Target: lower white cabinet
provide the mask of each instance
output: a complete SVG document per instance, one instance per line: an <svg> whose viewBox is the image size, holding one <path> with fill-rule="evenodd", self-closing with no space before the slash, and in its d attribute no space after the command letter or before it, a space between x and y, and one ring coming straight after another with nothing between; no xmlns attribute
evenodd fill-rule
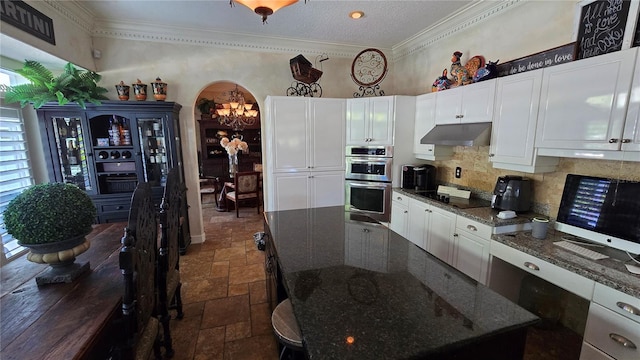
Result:
<svg viewBox="0 0 640 360"><path fill-rule="evenodd" d="M454 240L456 216L455 214L439 208L431 206L429 226L429 236L427 240L427 251L445 262L453 266Z"/></svg>
<svg viewBox="0 0 640 360"><path fill-rule="evenodd" d="M333 206L344 206L345 187L344 182L344 171L328 171L324 172L310 172L275 174L272 175L274 192L275 210L285 210L309 208Z"/></svg>
<svg viewBox="0 0 640 360"><path fill-rule="evenodd" d="M408 238L408 228L409 212L408 207L409 201L409 197L395 191L393 191L392 196L391 216L391 220L389 224L389 228L393 231L406 238Z"/></svg>
<svg viewBox="0 0 640 360"><path fill-rule="evenodd" d="M387 272L388 266L389 245L388 242L388 231L386 227L376 224L353 223L347 222L345 226L346 239L345 246L345 264L356 267L379 272Z"/></svg>
<svg viewBox="0 0 640 360"><path fill-rule="evenodd" d="M475 280L483 284L487 284L487 278L490 254L490 239L492 228L461 216L457 216L454 238L454 254L453 265L459 270Z"/></svg>

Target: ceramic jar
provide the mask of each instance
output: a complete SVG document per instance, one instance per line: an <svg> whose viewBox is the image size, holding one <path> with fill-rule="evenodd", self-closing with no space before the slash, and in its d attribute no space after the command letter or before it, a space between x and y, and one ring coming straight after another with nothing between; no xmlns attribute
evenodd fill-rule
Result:
<svg viewBox="0 0 640 360"><path fill-rule="evenodd" d="M130 90L130 86L126 85L122 80L120 83L115 85L117 91L118 97L119 100L126 101L129 99Z"/></svg>
<svg viewBox="0 0 640 360"><path fill-rule="evenodd" d="M166 99L167 91L167 83L163 82L162 81L159 77L157 77L155 82L151 82L154 98L158 101L163 101Z"/></svg>
<svg viewBox="0 0 640 360"><path fill-rule="evenodd" d="M142 83L140 79L139 80L138 78L136 83L132 84L133 89L136 100L141 101L142 101L146 100L147 96L147 84Z"/></svg>

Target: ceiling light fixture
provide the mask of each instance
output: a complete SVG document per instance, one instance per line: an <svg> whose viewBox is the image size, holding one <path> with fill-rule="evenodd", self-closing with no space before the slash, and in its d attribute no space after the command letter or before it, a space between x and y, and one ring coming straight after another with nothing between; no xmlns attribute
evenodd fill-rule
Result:
<svg viewBox="0 0 640 360"><path fill-rule="evenodd" d="M267 22L267 17L282 8L293 4L299 1L297 0L230 0L230 5L233 6L233 3L236 2L241 4L249 8L262 17L263 24Z"/></svg>
<svg viewBox="0 0 640 360"><path fill-rule="evenodd" d="M356 20L361 18L364 17L364 12L362 11L354 11L350 13L349 12L349 17Z"/></svg>
<svg viewBox="0 0 640 360"><path fill-rule="evenodd" d="M216 110L219 123L230 127L237 131L241 131L247 126L252 126L256 124L258 119L258 110L253 108L253 104L247 103L246 104L243 92L238 90L237 84L235 90L229 91L229 98L228 102L222 104L223 108Z"/></svg>

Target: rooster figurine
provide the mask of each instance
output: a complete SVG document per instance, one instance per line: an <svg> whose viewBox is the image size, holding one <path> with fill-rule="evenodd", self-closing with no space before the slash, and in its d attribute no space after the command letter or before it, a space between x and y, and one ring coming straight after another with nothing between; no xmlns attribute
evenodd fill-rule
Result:
<svg viewBox="0 0 640 360"><path fill-rule="evenodd" d="M452 62L451 68L450 72L453 78L453 85L456 86L466 85L473 82L473 78L475 74L478 69L485 66L485 62L483 56L475 56L470 59L464 66L461 65L460 60L462 53L459 51L454 52L451 60Z"/></svg>

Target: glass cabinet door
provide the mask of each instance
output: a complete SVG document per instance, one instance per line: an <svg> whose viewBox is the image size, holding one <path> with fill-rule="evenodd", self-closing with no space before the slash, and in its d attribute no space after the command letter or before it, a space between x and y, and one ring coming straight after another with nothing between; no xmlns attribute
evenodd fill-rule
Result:
<svg viewBox="0 0 640 360"><path fill-rule="evenodd" d="M87 159L87 147L85 143L88 139L88 135L82 126L81 117L64 117L52 116L52 121L55 137L59 164L63 182L77 185L80 188L90 193L95 192L93 181L90 176L89 165Z"/></svg>
<svg viewBox="0 0 640 360"><path fill-rule="evenodd" d="M170 166L170 162L166 139L169 133L168 132L162 118L137 118L139 141L143 156L142 156L144 179L153 186L165 186L167 176Z"/></svg>

